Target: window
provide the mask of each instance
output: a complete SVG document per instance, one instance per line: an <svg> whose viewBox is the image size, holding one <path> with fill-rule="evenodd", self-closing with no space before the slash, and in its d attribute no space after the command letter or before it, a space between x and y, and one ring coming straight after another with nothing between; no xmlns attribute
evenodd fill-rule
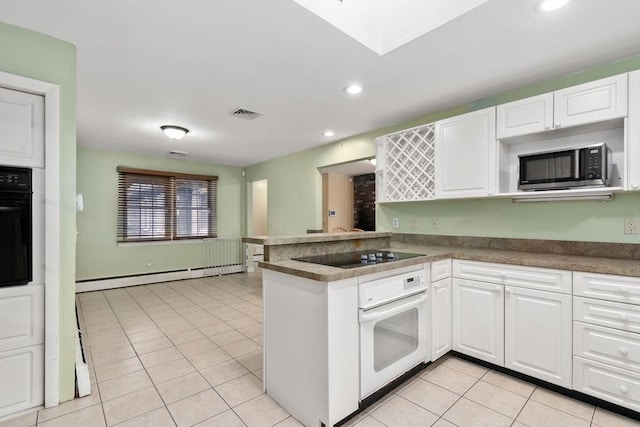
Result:
<svg viewBox="0 0 640 427"><path fill-rule="evenodd" d="M212 237L217 237L217 176L193 175L118 167L118 225L117 236L118 242L170 240Z"/></svg>

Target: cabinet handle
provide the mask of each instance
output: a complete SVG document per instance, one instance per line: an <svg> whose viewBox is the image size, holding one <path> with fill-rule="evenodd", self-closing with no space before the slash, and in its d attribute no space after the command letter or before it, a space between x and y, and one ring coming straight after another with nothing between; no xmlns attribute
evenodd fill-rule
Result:
<svg viewBox="0 0 640 427"><path fill-rule="evenodd" d="M560 127L562 126L561 122L556 122L555 125L555 127Z"/></svg>
<svg viewBox="0 0 640 427"><path fill-rule="evenodd" d="M627 349L623 347L622 346L619 350L619 352L622 356L626 356L628 353L628 349Z"/></svg>
<svg viewBox="0 0 640 427"><path fill-rule="evenodd" d="M437 285L434 285L435 290L436 289L440 289L441 286L439 284L435 284Z"/></svg>
<svg viewBox="0 0 640 427"><path fill-rule="evenodd" d="M500 292L502 288L501 286L496 286L495 289L497 292Z"/></svg>
<svg viewBox="0 0 640 427"><path fill-rule="evenodd" d="M634 183L633 185L632 183L632 188L636 189L640 188L640 184L636 183Z"/></svg>
<svg viewBox="0 0 640 427"><path fill-rule="evenodd" d="M619 387L619 391L623 394L626 394L628 392L628 388L625 386L623 385Z"/></svg>
<svg viewBox="0 0 640 427"><path fill-rule="evenodd" d="M510 295L512 292L513 291L509 288L508 287L505 291L506 294Z"/></svg>
<svg viewBox="0 0 640 427"><path fill-rule="evenodd" d="M619 319L626 322L628 319L628 315L624 313L623 313L619 315Z"/></svg>
<svg viewBox="0 0 640 427"><path fill-rule="evenodd" d="M620 292L624 294L626 294L628 292L628 288L626 286L622 286L620 289Z"/></svg>
<svg viewBox="0 0 640 427"><path fill-rule="evenodd" d="M548 124L547 123L544 127L544 129L548 130L549 129L552 127Z"/></svg>

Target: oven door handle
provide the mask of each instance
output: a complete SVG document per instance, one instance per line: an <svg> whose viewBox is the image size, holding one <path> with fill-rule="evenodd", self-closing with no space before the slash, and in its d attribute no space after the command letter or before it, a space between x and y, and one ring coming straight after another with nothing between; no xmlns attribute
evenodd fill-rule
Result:
<svg viewBox="0 0 640 427"><path fill-rule="evenodd" d="M424 295L407 298L407 302L400 305L395 305L389 309L383 310L380 309L381 307L371 309L366 311L361 309L360 313L360 321L361 323L378 320L384 318L389 317L407 310L408 309L419 305L428 300L428 295L425 291Z"/></svg>

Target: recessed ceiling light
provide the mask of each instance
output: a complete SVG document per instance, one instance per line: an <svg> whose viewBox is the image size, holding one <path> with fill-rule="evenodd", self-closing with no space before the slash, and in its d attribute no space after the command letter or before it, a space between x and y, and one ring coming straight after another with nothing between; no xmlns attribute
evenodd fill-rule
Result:
<svg viewBox="0 0 640 427"><path fill-rule="evenodd" d="M550 12L558 9L566 5L571 0L540 0L536 5L536 9L541 12Z"/></svg>
<svg viewBox="0 0 640 427"><path fill-rule="evenodd" d="M323 133L323 135L326 137L330 137L334 136L334 132L330 130L328 130Z"/></svg>
<svg viewBox="0 0 640 427"><path fill-rule="evenodd" d="M362 86L361 86L357 84L350 84L344 88L344 91L349 94L353 95L361 93L363 89Z"/></svg>

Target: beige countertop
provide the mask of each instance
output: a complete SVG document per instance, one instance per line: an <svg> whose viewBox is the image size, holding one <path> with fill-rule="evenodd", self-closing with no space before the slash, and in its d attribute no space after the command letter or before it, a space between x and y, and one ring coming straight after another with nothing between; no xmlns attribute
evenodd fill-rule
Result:
<svg viewBox="0 0 640 427"><path fill-rule="evenodd" d="M560 269L587 272L640 277L640 261L636 259L593 257L535 253L529 252L435 246L427 246L392 242L391 247L379 249L424 254L424 256L384 264L367 266L351 269L345 269L291 260L272 262L260 262L259 267L267 269L319 281L335 281L422 263L448 258L471 260L527 266Z"/></svg>

